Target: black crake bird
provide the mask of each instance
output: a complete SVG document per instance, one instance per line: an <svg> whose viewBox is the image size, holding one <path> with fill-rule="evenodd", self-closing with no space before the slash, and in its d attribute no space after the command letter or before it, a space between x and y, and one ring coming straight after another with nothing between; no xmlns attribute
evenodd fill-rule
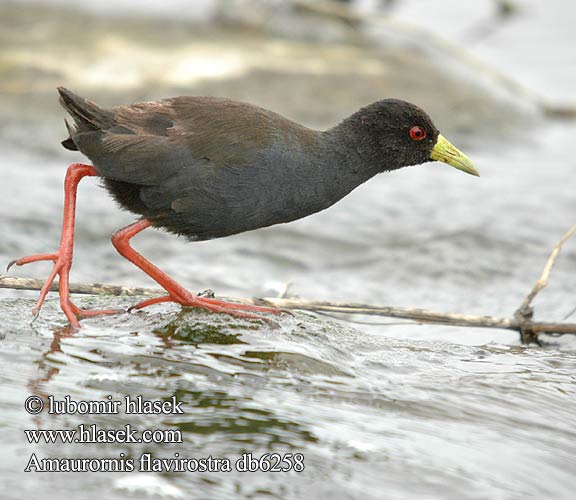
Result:
<svg viewBox="0 0 576 500"><path fill-rule="evenodd" d="M60 102L73 119L74 126L67 125L70 137L62 143L66 149L81 151L94 165L72 164L66 174L64 219L60 249L55 253L24 257L10 263L20 265L41 260L52 260L55 264L32 313L37 314L54 279L58 274L61 307L72 324L78 326L80 317L119 311L85 311L76 307L69 299L68 279L72 260L76 187L83 176L99 176L121 207L141 216L139 220L114 234L111 241L120 253L148 274L167 290L169 295L141 302L136 308L167 301L243 316L252 316L244 311L279 312L274 308L243 305L192 295L130 247L129 239L148 226L166 229L195 241L222 237L301 218L329 207L376 174L434 160L441 161L470 174L478 175L471 161L440 134L427 114L415 105L396 99L382 100L366 106L327 131L311 130L272 112L253 105L214 97L181 97L104 109L64 88L59 88Z"/></svg>

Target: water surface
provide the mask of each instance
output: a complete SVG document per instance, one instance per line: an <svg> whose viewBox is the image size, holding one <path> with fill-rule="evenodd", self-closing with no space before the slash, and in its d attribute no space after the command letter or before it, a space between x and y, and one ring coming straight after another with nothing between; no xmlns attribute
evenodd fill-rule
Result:
<svg viewBox="0 0 576 500"><path fill-rule="evenodd" d="M3 498L100 498L302 499L463 498L572 498L576 485L574 339L546 338L544 347L521 346L514 332L403 324L387 319L359 318L357 323L303 313L284 317L275 325L224 318L164 305L142 313L87 320L79 333L67 328L56 297L51 296L36 323L29 323L35 292L1 291L0 358L0 481ZM509 136L483 123L451 127L450 137L473 157L483 176L477 180L436 163L378 176L327 211L301 221L220 240L191 244L155 230L134 240L135 247L192 290L214 289L221 295L258 296L274 294L291 282L291 292L310 299L342 300L474 314L511 315L535 282L555 241L576 221L575 166L572 144L576 129L573 122L554 122L510 104L519 117L528 116L524 129L508 121ZM47 68L31 58L28 91L17 91L22 61L9 60L16 73L4 72L2 90L0 260L53 249L58 245L62 202L61 184L66 164L82 158L57 149L64 130L52 88L57 77L32 67ZM568 15L556 18L557 32L532 49L533 65L521 58L525 44L533 44L530 33L551 20L528 1L522 15L493 35L474 43L472 50L552 101L569 97L567 82L576 77L566 45L574 43ZM328 75L345 74L346 57L351 68L358 68L358 47L326 54L326 66L306 74L293 74L289 81L300 88L322 84L333 107L327 115L322 101L309 99L306 111L289 86L277 87L278 77L259 72L193 83L195 89L233 89L250 100L267 99L276 110L291 103L272 101L282 93L295 101L292 112L314 126L328 126L382 77L372 54L363 56L365 74L338 78L357 86L326 85ZM137 457L146 452L158 457L226 457L234 461L247 451L258 457L265 453L304 453L305 471L278 473L24 473L32 452L39 457ZM92 178L81 184L73 281L152 286L150 280L114 252L108 236L134 218L119 210ZM22 406L30 394L87 400L141 395L148 400L167 400L174 396L184 403L184 415L27 415ZM71 429L80 424L96 424L102 428L167 428L182 431L183 444L28 444L23 429ZM549 284L534 303L538 319L561 320L575 305L576 246L570 241L563 250ZM449 124L455 109L485 103L486 115L498 116L493 97L468 93L465 101L424 86L408 90L437 105L439 121ZM83 82L108 103L135 92L132 87L106 88ZM90 308L102 304L129 307L136 299L83 298L76 301ZM160 79L138 85L144 97L180 85ZM304 49L285 40L273 50L309 61ZM418 24L423 2L413 1L396 12ZM50 266L39 264L12 271L19 276L45 277ZM443 28L437 28L457 43L470 31ZM238 47L240 62L255 50ZM472 25L465 11L455 18ZM278 63L278 75L289 72Z"/></svg>

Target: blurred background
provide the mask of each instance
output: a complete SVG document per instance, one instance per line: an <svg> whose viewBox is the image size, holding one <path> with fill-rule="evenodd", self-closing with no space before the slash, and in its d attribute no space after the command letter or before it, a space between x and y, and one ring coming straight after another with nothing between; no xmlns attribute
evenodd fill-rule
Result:
<svg viewBox="0 0 576 500"><path fill-rule="evenodd" d="M273 110L315 129L329 128L364 105L387 96L407 99L427 110L442 133L474 160L482 176L476 179L439 164L429 164L375 177L329 210L300 221L214 241L190 243L155 230L135 239L135 247L191 290L213 289L219 295L270 296L285 291L307 299L347 301L509 317L531 288L556 240L576 221L575 97L576 79L576 6L569 0L544 3L536 0L349 0L165 0L161 2L139 0L0 0L0 262L56 249L60 235L63 175L68 164L85 159L59 146L66 134L55 88L62 85L106 107L181 95L214 95L247 101ZM574 413L574 342L550 338L548 349L520 347L516 333L379 322L369 318L328 318L302 314L285 320L279 329L235 323L167 306L143 314L88 320L81 331L70 337L56 297L51 297L33 326L28 317L37 293L0 290L2 318L0 354L0 429L4 428L0 481L13 499L43 491L44 498L97 498L181 498L197 491L195 498L459 498L571 498L575 487L576 453L570 412ZM186 402L188 414L160 422L185 430L186 443L175 450L156 445L148 450L160 456L238 456L240 452L303 451L308 468L302 474L73 474L56 476L21 473L32 451L41 456L116 456L122 451L137 456L141 447L27 444L21 426L73 426L86 420L74 417L30 420L21 407L29 392L98 400L105 395L144 394L153 399L177 395ZM118 209L93 178L80 185L73 281L154 286L144 274L116 254L108 238L135 217ZM549 284L535 304L538 319L561 320L574 308L576 248L567 243ZM98 425L151 425L144 418L91 416ZM13 269L13 275L45 278L50 269L47 263ZM116 299L78 299L83 306L111 305ZM126 307L135 300L117 299Z"/></svg>

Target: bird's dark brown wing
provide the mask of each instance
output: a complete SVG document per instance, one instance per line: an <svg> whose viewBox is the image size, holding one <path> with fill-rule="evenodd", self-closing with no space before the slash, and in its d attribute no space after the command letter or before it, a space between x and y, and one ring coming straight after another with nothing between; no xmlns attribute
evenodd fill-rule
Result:
<svg viewBox="0 0 576 500"><path fill-rule="evenodd" d="M154 185L184 169L199 165L203 166L246 165L253 163L258 152L269 146L279 132L277 126L279 121L284 123L284 127L304 128L276 114L251 105L223 99L204 97L181 97L160 101L112 108L113 126L97 130L78 130L72 133L72 138L79 150L92 160L96 168L104 177L125 182L143 185Z"/></svg>

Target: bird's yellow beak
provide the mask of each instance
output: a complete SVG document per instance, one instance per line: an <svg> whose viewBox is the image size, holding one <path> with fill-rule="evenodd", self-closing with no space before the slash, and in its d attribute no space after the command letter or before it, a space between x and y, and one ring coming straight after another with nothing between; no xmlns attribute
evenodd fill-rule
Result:
<svg viewBox="0 0 576 500"><path fill-rule="evenodd" d="M449 142L443 135L439 134L437 141L432 150L430 157L431 160L443 162L455 168L475 176L479 176L479 174L472 162L468 157Z"/></svg>

